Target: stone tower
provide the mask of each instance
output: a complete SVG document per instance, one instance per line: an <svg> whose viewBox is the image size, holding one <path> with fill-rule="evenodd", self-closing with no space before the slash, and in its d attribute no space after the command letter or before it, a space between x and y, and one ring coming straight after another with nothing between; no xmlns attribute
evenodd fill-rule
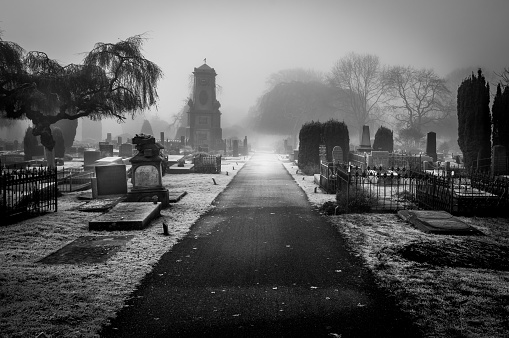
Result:
<svg viewBox="0 0 509 338"><path fill-rule="evenodd" d="M189 140L189 145L195 149L200 149L203 151L220 150L224 148L222 138L221 119L220 104L216 98L216 84L215 79L217 75L214 69L205 64L194 69L194 81L192 98L188 102L189 108L186 132L186 136Z"/></svg>

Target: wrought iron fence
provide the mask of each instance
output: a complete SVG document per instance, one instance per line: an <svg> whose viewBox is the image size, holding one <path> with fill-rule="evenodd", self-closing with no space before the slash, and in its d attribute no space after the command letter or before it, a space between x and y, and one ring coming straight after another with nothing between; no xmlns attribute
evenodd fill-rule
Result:
<svg viewBox="0 0 509 338"><path fill-rule="evenodd" d="M393 167L388 168L380 167L371 167L364 168L347 164L334 165L330 163L323 163L321 167L320 180L320 186L329 193L337 193L339 197L343 197L347 202L361 199L370 204L371 210L378 211L395 211L403 209L423 208L429 210L444 210L456 215L476 215L509 216L509 179L491 177L487 175L478 173L468 173L456 174L452 171L439 170L417 171L405 168Z"/></svg>
<svg viewBox="0 0 509 338"><path fill-rule="evenodd" d="M38 168L18 169L2 169L0 179L0 213L2 220L11 218L18 215L22 216L34 214L38 214L50 211L57 211L57 170L43 167Z"/></svg>
<svg viewBox="0 0 509 338"><path fill-rule="evenodd" d="M64 192L70 192L83 190L91 188L91 178L95 175L94 171L85 171L83 167L77 167L75 168L65 168L58 170L57 174L58 186L59 191Z"/></svg>
<svg viewBox="0 0 509 338"><path fill-rule="evenodd" d="M199 155L195 156L193 160L194 166L194 171L198 173L221 173L221 156L199 154Z"/></svg>

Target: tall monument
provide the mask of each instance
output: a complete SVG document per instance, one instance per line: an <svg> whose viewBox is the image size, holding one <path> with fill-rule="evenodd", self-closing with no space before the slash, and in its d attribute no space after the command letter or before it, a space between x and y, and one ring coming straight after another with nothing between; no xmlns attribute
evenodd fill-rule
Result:
<svg viewBox="0 0 509 338"><path fill-rule="evenodd" d="M215 79L217 75L214 69L205 63L201 66L194 69L194 81L192 98L188 102L189 108L186 132L186 136L189 140L189 145L196 149L200 148L202 151L219 150L224 149L222 138L220 103L216 98L216 84Z"/></svg>

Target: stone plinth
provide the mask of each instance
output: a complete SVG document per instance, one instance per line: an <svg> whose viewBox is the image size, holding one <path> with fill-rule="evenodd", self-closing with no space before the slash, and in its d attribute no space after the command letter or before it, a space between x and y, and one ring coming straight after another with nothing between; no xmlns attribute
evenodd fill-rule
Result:
<svg viewBox="0 0 509 338"><path fill-rule="evenodd" d="M369 152L373 149L371 148L370 135L369 126L365 125L363 127L361 142L360 146L357 149L358 152Z"/></svg>
<svg viewBox="0 0 509 338"><path fill-rule="evenodd" d="M141 202L143 203L130 202L128 203L119 203L108 212L89 222L89 230L107 230L111 231L120 230L137 230L142 229L149 225L150 221L159 216L162 203L149 203Z"/></svg>

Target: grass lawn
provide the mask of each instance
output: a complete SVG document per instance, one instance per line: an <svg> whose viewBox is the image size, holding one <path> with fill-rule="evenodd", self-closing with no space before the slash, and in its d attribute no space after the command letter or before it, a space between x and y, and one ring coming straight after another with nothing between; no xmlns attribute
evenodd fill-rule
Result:
<svg viewBox="0 0 509 338"><path fill-rule="evenodd" d="M402 310L410 315L426 337L509 337L509 220L502 218L475 218L459 217L465 222L484 233L486 236L460 236L427 234L417 230L394 214L349 214L334 216L325 216L336 229L344 235L355 254L362 257L366 265L374 274L379 285L388 290L396 299ZM315 194L314 177L297 174L297 166L285 162L287 170L306 193L311 204L317 208L325 202L334 200L336 196L322 193L319 188Z"/></svg>
<svg viewBox="0 0 509 338"><path fill-rule="evenodd" d="M0 227L0 337L35 337L43 332L46 337L97 337L101 327L123 307L127 298L162 255L169 250L180 239L184 237L193 223L203 214L212 208L214 199L223 191L235 175L243 167L245 160L238 159L223 160L222 174L192 174L164 175L162 184L171 191L186 191L187 195L180 201L161 211L161 216L152 222L150 226L142 230L101 232L88 230L88 222L102 213L78 211L78 207L85 203L77 198L82 192L66 193L58 199L58 212L50 213L14 224ZM89 264L71 264L49 265L37 262L44 257L80 237L91 235L135 235L132 239L105 263ZM169 225L170 236L163 236L163 222Z"/></svg>

